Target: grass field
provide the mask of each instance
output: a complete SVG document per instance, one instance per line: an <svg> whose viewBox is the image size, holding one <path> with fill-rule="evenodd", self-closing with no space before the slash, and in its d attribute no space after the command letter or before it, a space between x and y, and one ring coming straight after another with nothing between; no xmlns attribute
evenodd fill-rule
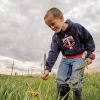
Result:
<svg viewBox="0 0 100 100"><path fill-rule="evenodd" d="M0 100L55 100L56 96L56 86L55 75L50 76L49 80L47 81L43 81L40 76L14 76L4 75L0 75ZM95 73L97 74L86 74L84 79L83 94L83 100L100 100L100 73ZM72 89L70 92L69 100L72 100Z"/></svg>

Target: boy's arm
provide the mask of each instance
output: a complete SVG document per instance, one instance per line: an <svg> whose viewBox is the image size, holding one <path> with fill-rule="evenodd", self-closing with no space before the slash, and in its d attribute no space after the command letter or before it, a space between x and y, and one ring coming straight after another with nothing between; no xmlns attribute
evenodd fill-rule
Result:
<svg viewBox="0 0 100 100"><path fill-rule="evenodd" d="M78 32L81 39L84 44L85 50L87 51L87 55L86 58L91 58L91 56L95 49L95 45L92 35L86 30L88 29L85 29L82 25L78 24L77 23L78 28Z"/></svg>
<svg viewBox="0 0 100 100"><path fill-rule="evenodd" d="M60 51L59 47L57 43L57 40L55 38L57 37L53 36L51 46L51 50L49 52L48 57L46 61L46 68L44 72L43 74L42 72L42 79L47 80L49 75L49 72L51 72L52 68L55 63L55 61L56 61Z"/></svg>
<svg viewBox="0 0 100 100"><path fill-rule="evenodd" d="M60 51L56 38L55 34L52 39L51 48L49 52L48 57L46 63L46 70L50 70L48 71L51 72L51 70L56 61Z"/></svg>

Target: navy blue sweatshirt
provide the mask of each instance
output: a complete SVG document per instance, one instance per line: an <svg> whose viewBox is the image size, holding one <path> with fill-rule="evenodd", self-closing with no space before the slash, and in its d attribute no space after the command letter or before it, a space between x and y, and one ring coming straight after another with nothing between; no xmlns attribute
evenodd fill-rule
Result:
<svg viewBox="0 0 100 100"><path fill-rule="evenodd" d="M68 25L67 29L64 31L58 32L60 33L55 33L52 38L51 47L51 49L50 49L46 63L46 69L50 71L51 71L52 68L55 63L55 61L56 61L60 51L61 51L63 56L71 56L79 54L85 52L83 51L87 51L87 58L91 58L90 57L92 53L95 49L95 46L94 41L90 33L81 25L77 23L72 22L71 20L67 20L65 23L69 24Z"/></svg>

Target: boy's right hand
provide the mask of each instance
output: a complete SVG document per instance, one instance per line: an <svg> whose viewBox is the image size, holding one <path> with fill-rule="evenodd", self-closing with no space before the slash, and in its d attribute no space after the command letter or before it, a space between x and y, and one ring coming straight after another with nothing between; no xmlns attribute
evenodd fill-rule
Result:
<svg viewBox="0 0 100 100"><path fill-rule="evenodd" d="M41 76L43 80L48 80L49 72L48 70L45 70L44 74L43 72Z"/></svg>

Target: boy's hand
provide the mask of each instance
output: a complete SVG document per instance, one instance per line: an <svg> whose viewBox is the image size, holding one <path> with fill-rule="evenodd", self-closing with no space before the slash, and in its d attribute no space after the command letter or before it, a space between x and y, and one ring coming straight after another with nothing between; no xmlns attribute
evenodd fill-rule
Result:
<svg viewBox="0 0 100 100"><path fill-rule="evenodd" d="M43 80L48 80L49 72L48 70L45 70L44 74L43 72L41 76Z"/></svg>
<svg viewBox="0 0 100 100"><path fill-rule="evenodd" d="M87 57L85 61L88 65L92 63L92 59L88 58Z"/></svg>

